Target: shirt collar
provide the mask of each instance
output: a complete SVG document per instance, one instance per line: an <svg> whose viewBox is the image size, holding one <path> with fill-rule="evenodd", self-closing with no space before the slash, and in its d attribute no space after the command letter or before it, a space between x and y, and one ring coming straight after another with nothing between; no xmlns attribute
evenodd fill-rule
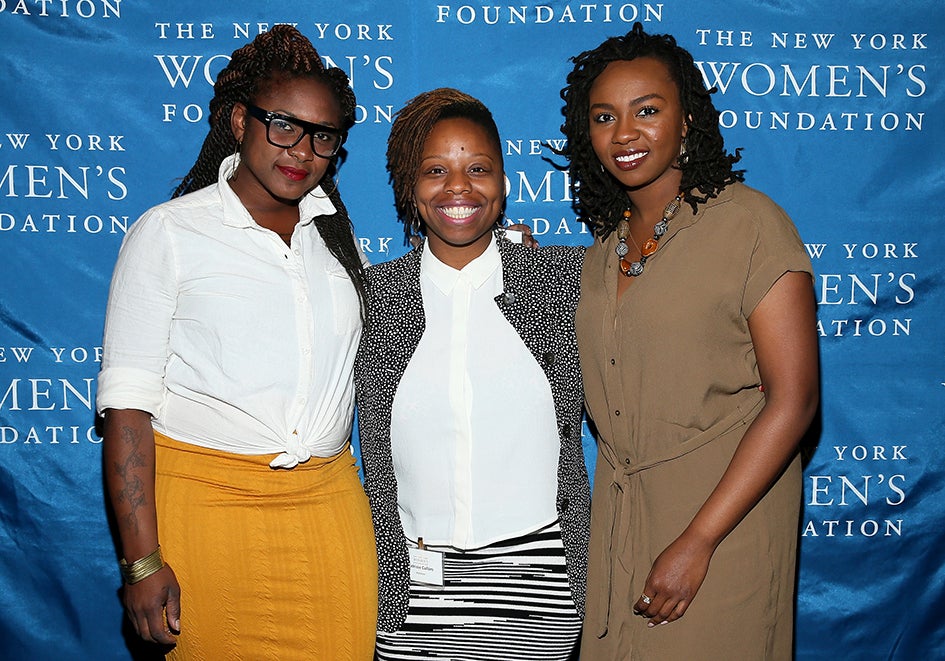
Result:
<svg viewBox="0 0 945 661"><path fill-rule="evenodd" d="M460 270L450 267L437 258L426 244L421 255L421 273L435 285L445 294L450 294L457 283L461 278L470 283L475 290L483 286L497 271L501 271L501 261L494 233L489 244L483 253Z"/></svg>
<svg viewBox="0 0 945 661"><path fill-rule="evenodd" d="M224 211L224 224L236 227L252 227L256 225L252 217L228 183L239 163L239 154L233 154L222 161L218 173L218 187ZM320 185L303 197L299 204L300 218L300 224L304 225L310 223L315 217L334 214L336 209Z"/></svg>

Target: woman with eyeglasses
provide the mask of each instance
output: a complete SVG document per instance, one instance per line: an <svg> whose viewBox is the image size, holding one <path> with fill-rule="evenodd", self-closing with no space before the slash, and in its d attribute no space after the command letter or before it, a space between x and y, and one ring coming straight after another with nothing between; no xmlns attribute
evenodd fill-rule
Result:
<svg viewBox="0 0 945 661"><path fill-rule="evenodd" d="M131 228L120 251L109 295L97 405L104 418L104 472L119 536L124 605L133 627L144 640L172 646L168 659L226 658L367 660L373 655L377 602L377 568L370 512L349 447L353 406L352 366L364 316L362 274L364 261L333 179L336 155L354 121L355 98L341 69L325 67L309 41L290 26L277 26L237 51L217 79L210 105L210 130L197 160L174 192L173 199L146 212Z"/></svg>

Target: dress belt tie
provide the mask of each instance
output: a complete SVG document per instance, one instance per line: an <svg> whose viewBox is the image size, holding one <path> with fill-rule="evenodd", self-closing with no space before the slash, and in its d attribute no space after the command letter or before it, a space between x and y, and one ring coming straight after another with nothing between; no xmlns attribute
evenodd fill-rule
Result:
<svg viewBox="0 0 945 661"><path fill-rule="evenodd" d="M602 574L606 581L605 589L597 591L597 613L601 614L595 633L599 638L607 634L611 607L613 576L613 565L615 553L614 540L627 539L629 557L635 557L634 543L638 537L640 518L632 515L634 503L640 502L641 482L638 475L644 471L687 454L731 431L752 421L764 404L764 396L759 393L759 397L746 411L744 407L737 407L725 417L697 435L675 447L675 453L635 464L622 462L609 443L599 442L600 456L605 460L612 471L606 499L613 512L608 532L602 544L598 545L597 557L590 561L603 569ZM631 604L626 604L626 608L630 609Z"/></svg>

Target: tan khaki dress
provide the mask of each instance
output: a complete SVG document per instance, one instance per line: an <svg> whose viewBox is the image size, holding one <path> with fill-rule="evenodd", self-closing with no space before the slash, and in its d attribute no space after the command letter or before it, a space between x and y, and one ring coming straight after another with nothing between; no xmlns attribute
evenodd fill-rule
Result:
<svg viewBox="0 0 945 661"><path fill-rule="evenodd" d="M587 607L581 661L707 659L791 659L792 649L797 526L802 492L800 462L796 459L768 494L718 547L701 588L684 617L668 625L648 628L646 619L631 614L654 560L686 527L717 484L747 428L765 404L747 321L749 315L774 283L787 271L812 272L809 258L789 217L767 197L743 184L733 184L694 213L686 203L671 223L657 253L648 260L644 271L617 300L616 233L589 249L584 267L577 328L588 410L600 437L593 497Z"/></svg>

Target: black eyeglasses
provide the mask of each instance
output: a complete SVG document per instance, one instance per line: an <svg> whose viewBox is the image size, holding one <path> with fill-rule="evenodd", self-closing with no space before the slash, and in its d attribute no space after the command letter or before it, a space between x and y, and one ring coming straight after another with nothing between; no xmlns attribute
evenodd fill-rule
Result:
<svg viewBox="0 0 945 661"><path fill-rule="evenodd" d="M311 144L314 155L324 158L331 158L337 153L344 141L346 133L338 129L265 110L254 105L246 104L247 113L267 126L267 141L274 146L287 149L295 146L308 134L311 138Z"/></svg>

